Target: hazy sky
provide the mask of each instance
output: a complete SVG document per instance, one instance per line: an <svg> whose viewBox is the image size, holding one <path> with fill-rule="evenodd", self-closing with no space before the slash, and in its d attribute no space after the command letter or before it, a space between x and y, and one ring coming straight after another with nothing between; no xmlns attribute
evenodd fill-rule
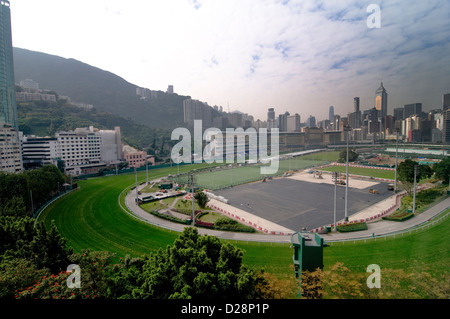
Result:
<svg viewBox="0 0 450 319"><path fill-rule="evenodd" d="M424 110L442 107L442 94L450 92L450 0L385 1L239 0L39 0L11 0L13 46L75 59L117 74L133 84L155 90L166 90L169 84L173 85L176 93L191 96L212 105L222 105L225 110L239 110L265 120L268 107L274 107L277 114L287 112L300 114L303 122L312 114L320 120L328 117L328 107L333 104L336 113L344 116L353 109L353 97L360 96L362 111L374 107L375 91L382 81L388 93L388 114L393 114L393 108L420 101ZM366 12L370 3L380 6L381 28L369 28L366 21L373 12Z"/></svg>

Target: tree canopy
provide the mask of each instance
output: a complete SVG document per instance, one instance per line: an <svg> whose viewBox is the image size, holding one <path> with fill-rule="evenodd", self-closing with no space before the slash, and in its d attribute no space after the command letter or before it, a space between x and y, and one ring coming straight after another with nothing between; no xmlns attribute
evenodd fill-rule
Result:
<svg viewBox="0 0 450 319"><path fill-rule="evenodd" d="M416 177L416 182L419 182L421 179L429 177L433 174L433 172L429 165L420 164L410 159L407 159L399 164L398 165L397 170L398 176L398 180L401 181L404 186L406 191L411 194L413 188L414 180L414 167L417 166Z"/></svg>
<svg viewBox="0 0 450 319"><path fill-rule="evenodd" d="M340 163L345 163L347 160L347 150L348 149L344 148L340 151L338 159L339 164ZM353 150L349 149L349 162L353 162L357 160L359 155L358 153Z"/></svg>
<svg viewBox="0 0 450 319"><path fill-rule="evenodd" d="M450 171L450 158L447 158L443 160L435 164L434 163L433 169L435 173L437 178L442 179L444 183L448 184L449 183Z"/></svg>
<svg viewBox="0 0 450 319"><path fill-rule="evenodd" d="M256 277L254 272L242 264L243 251L230 243L221 243L218 238L206 235L200 236L196 228L187 227L175 241L173 246L168 246L165 250L159 249L157 253L151 255L142 268L142 286L135 291L135 297L148 298L177 299L181 298L222 299L233 298L244 299L256 297Z"/></svg>

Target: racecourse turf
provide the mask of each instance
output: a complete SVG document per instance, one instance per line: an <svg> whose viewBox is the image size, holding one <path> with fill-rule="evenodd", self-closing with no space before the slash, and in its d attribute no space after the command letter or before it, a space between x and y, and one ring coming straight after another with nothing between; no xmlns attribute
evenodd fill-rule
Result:
<svg viewBox="0 0 450 319"><path fill-rule="evenodd" d="M102 177L79 181L79 189L61 198L45 209L39 219L48 227L52 219L69 245L77 252L87 248L96 251L109 251L115 253L118 258L128 254L134 257L149 253L172 244L178 233L149 225L136 219L125 213L119 205L119 197L123 190L134 183L134 174ZM324 249L324 263L326 268L340 261L353 270L359 272L364 272L368 264L376 263L383 267L406 269L417 262L422 264L433 273L447 271L450 259L448 247L449 235L446 231L450 225L448 219L428 229L401 237L363 241L336 243ZM291 283L295 284L293 277L292 252L288 243L282 244L255 242L231 241L245 251L244 263L258 269L262 268L280 278L286 280L292 279ZM151 170L151 179L176 173L176 168ZM145 172L137 174L139 181L145 180ZM193 167L184 166L179 169L185 171Z"/></svg>

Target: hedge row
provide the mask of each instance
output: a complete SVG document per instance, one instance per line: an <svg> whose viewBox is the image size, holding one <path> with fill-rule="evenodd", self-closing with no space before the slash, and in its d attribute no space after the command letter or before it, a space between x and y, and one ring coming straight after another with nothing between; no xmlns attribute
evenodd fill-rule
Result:
<svg viewBox="0 0 450 319"><path fill-rule="evenodd" d="M175 217L174 217L157 212L159 211L152 210L150 213L155 216L158 217L174 222L180 223L183 224L189 224L187 220L182 220Z"/></svg>
<svg viewBox="0 0 450 319"><path fill-rule="evenodd" d="M337 231L342 232L350 232L354 231L367 230L368 228L366 222L350 222L352 223L341 224L337 226Z"/></svg>

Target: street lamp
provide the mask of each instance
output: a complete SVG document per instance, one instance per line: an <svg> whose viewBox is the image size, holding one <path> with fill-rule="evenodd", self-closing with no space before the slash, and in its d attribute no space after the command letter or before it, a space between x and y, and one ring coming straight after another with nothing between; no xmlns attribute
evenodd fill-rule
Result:
<svg viewBox="0 0 450 319"><path fill-rule="evenodd" d="M336 209L337 189L337 184L339 177L340 173L338 172L333 172L334 188L334 231L337 231L337 226L336 213Z"/></svg>
<svg viewBox="0 0 450 319"><path fill-rule="evenodd" d="M398 158L398 140L399 130L400 129L396 128L396 148L395 165L395 179L394 190L394 194L398 193L397 192L397 176Z"/></svg>
<svg viewBox="0 0 450 319"><path fill-rule="evenodd" d="M137 175L137 171L135 166L134 168L135 178L136 198L136 204L138 204L138 190Z"/></svg>
<svg viewBox="0 0 450 319"><path fill-rule="evenodd" d="M150 184L149 183L148 172L148 155L146 155L146 165L145 163L146 167L146 185Z"/></svg>
<svg viewBox="0 0 450 319"><path fill-rule="evenodd" d="M415 212L416 204L415 206L416 202L416 180L417 170L418 166L416 164L414 167L414 185L413 202L413 209L412 213L414 214Z"/></svg>
<svg viewBox="0 0 450 319"><path fill-rule="evenodd" d="M346 166L346 181L345 200L345 221L348 221L348 194L349 174L349 133L351 130L351 129L350 125L346 124L345 126L344 124L344 131L348 132L347 133L346 135L347 141L347 147Z"/></svg>
<svg viewBox="0 0 450 319"><path fill-rule="evenodd" d="M190 176L191 195L192 203L192 226L195 226L195 206L194 189L194 173L193 170Z"/></svg>

